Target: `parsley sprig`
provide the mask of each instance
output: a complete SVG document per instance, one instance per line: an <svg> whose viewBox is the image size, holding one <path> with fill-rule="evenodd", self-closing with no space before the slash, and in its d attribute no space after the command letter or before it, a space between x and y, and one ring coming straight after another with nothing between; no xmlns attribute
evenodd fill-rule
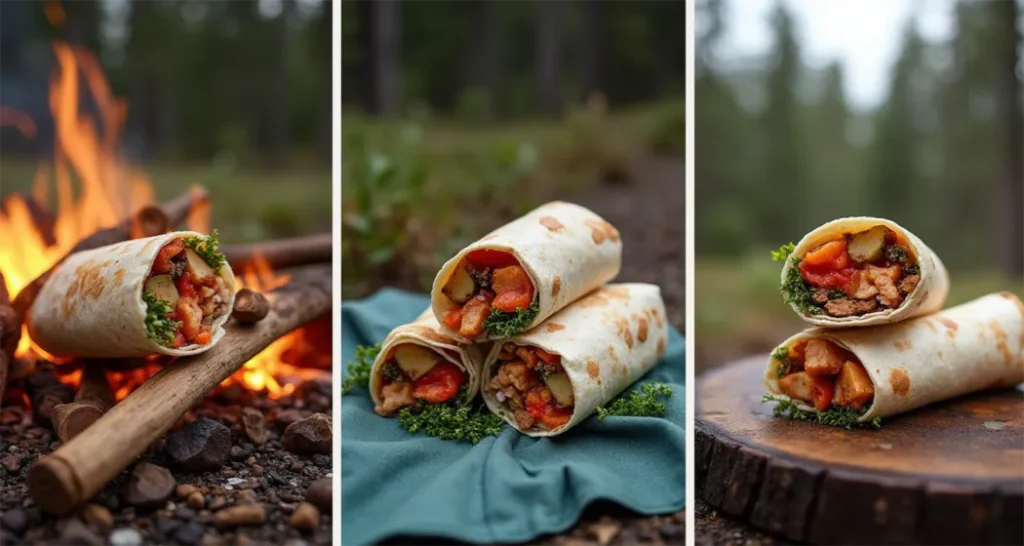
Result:
<svg viewBox="0 0 1024 546"><path fill-rule="evenodd" d="M501 432L503 421L499 415L465 404L463 395L458 395L450 403L432 404L419 401L416 406L404 408L398 412L398 424L411 433L423 432L427 435L445 440L458 441L467 441L475 445L487 436L498 436Z"/></svg>
<svg viewBox="0 0 1024 546"><path fill-rule="evenodd" d="M503 337L510 337L518 334L526 330L539 313L539 298L535 298L529 307L525 309L518 309L513 312L500 311L493 309L484 323L484 328L489 334L496 335Z"/></svg>
<svg viewBox="0 0 1024 546"><path fill-rule="evenodd" d="M192 236L184 238L184 243L195 251L215 272L219 273L221 268L227 262L224 254L218 251L219 243L219 232L215 229L208 237Z"/></svg>
<svg viewBox="0 0 1024 546"><path fill-rule="evenodd" d="M792 362L789 358L788 351L788 347L779 347L770 357L778 362L776 371L778 379L784 377L790 370Z"/></svg>
<svg viewBox="0 0 1024 546"><path fill-rule="evenodd" d="M780 289L786 303L795 305L800 312L807 315L816 315L822 312L821 308L816 305L813 299L814 290L805 282L799 271L800 258L793 258L791 266L788 271ZM772 261L783 262L787 261L795 250L795 244L788 243L771 252Z"/></svg>
<svg viewBox="0 0 1024 546"><path fill-rule="evenodd" d="M607 407L597 407L598 419L603 421L607 416L626 416L659 417L664 415L666 410L666 403L658 399L659 395L666 398L672 395L672 388L663 383L657 382L642 384L639 391L631 390L628 394L618 398Z"/></svg>
<svg viewBox="0 0 1024 546"><path fill-rule="evenodd" d="M353 387L360 386L364 388L368 388L370 378L370 374L373 363L381 350L381 344L378 343L372 346L357 346L353 360L348 363L342 383L342 395L348 394Z"/></svg>
<svg viewBox="0 0 1024 546"><path fill-rule="evenodd" d="M795 245L791 242L781 246L778 250L771 250L771 257L773 261L782 262L786 261L791 254L795 251Z"/></svg>
<svg viewBox="0 0 1024 546"><path fill-rule="evenodd" d="M869 422L859 422L858 420L864 412L851 409L834 408L818 413L801 410L796 403L791 400L776 397L770 394L765 394L761 402L776 402L773 412L776 417L784 416L794 420L815 420L821 424L844 428L850 430L855 427L872 427L876 429L881 429L881 417L877 417Z"/></svg>
<svg viewBox="0 0 1024 546"><path fill-rule="evenodd" d="M172 311L169 304L159 299L150 290L144 290L143 295L143 300L147 307L145 322L147 337L166 347L173 346L175 335L183 323L171 320L167 317Z"/></svg>

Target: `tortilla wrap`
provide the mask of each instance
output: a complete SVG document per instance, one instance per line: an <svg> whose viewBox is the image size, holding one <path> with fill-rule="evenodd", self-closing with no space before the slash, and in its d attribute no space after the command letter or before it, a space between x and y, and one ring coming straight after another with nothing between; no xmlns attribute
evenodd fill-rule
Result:
<svg viewBox="0 0 1024 546"><path fill-rule="evenodd" d="M504 342L496 342L484 363L484 377L481 390L487 406L520 432L533 437L546 437L562 434L591 415L598 406L605 405L649 371L663 356L667 342L667 322L664 305L659 288L652 284L631 283L608 285L589 294L559 312L531 331L505 340L522 345L531 345L561 356L561 363L571 382L574 396L574 411L568 423L553 431L536 429L522 430L518 427L513 412L490 395L486 386L497 369L497 357Z"/></svg>
<svg viewBox="0 0 1024 546"><path fill-rule="evenodd" d="M206 235L190 231L179 231L152 237L128 241L73 254L56 268L39 293L28 314L27 321L30 336L38 346L55 357L75 357L114 358L144 356L154 354L185 356L202 353L215 345L225 334L223 326L230 316L235 296L234 274L226 262L219 271L229 290L228 312L214 320L211 326L211 341L205 345L187 345L177 349L166 347L147 337L145 323L147 307L142 298L144 284L152 269L154 260L162 247L171 240Z"/></svg>
<svg viewBox="0 0 1024 546"><path fill-rule="evenodd" d="M434 281L431 293L431 306L444 331L460 339L466 338L444 325L444 314L457 305L443 293L443 289L465 256L474 250L483 249L501 250L513 254L527 273L535 289L535 298L539 298L539 313L524 331L528 330L585 294L605 284L617 275L621 267L622 245L618 231L596 214L581 206L563 202L551 202L536 209L516 220L499 228L463 249L441 268ZM485 333L475 340L496 339L501 336Z"/></svg>
<svg viewBox="0 0 1024 546"><path fill-rule="evenodd" d="M890 325L866 328L834 329L812 328L793 336L778 346L787 348L804 339L825 338L852 352L865 368L874 386L874 400L859 421L863 422L904 412L935 402L986 389L1011 386L1024 382L1024 305L1014 294L1003 292L986 296L941 312ZM779 389L777 373L778 361L770 358L763 378L768 392L785 400L791 399ZM814 407L796 400L801 410L816 411Z"/></svg>
<svg viewBox="0 0 1024 546"><path fill-rule="evenodd" d="M789 304L804 321L816 326L831 327L865 326L894 323L940 310L945 303L950 285L948 272L937 255L915 235L896 223L887 219L868 217L849 217L831 221L815 229L802 238L783 266L781 274L781 282L785 283L788 271L793 265L794 258L802 258L806 253L820 245L848 233L857 233L878 225L883 225L901 236L909 245L920 269L920 281L897 308L874 311L860 316L832 317L823 312L817 315L805 315L798 310L795 304Z"/></svg>
<svg viewBox="0 0 1024 546"><path fill-rule="evenodd" d="M410 343L432 349L464 371L468 378L468 396L471 400L478 393L483 357L480 345L465 343L443 332L429 307L416 319L411 323L399 326L392 330L382 343L380 351L371 368L369 389L375 407L381 404L380 390L382 386L381 381L380 367L384 365L392 348L400 344Z"/></svg>

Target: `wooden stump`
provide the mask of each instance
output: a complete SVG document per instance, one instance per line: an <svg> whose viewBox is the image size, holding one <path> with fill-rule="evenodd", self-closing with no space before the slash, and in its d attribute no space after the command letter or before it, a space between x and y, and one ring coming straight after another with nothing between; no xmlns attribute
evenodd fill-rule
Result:
<svg viewBox="0 0 1024 546"><path fill-rule="evenodd" d="M697 494L722 511L741 518L758 527L800 541L831 544L1024 544L1024 396L1019 387L970 395L885 419L881 429L844 429L772 416L773 403L761 403L767 355L734 362L705 374L697 382L695 467Z"/></svg>

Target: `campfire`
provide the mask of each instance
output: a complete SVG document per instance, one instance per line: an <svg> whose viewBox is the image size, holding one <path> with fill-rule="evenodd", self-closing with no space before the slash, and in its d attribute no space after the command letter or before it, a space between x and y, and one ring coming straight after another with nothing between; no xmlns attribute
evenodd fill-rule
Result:
<svg viewBox="0 0 1024 546"><path fill-rule="evenodd" d="M22 404L31 409L37 424L50 425L65 445L37 462L29 473L29 494L46 510L62 514L88 500L204 397L233 388L260 392L272 399L287 397L305 380L329 381L331 366L331 235L324 234L221 248L237 275L236 305L224 338L210 350L193 357L58 361L32 342L23 319L51 270L71 253L137 238L161 234L182 227L208 234L210 208L215 198L201 185L185 189L177 198L157 205L153 185L143 173L120 160L119 140L127 114L126 104L113 95L96 58L78 47L58 42L52 46L57 65L50 87L50 107L54 118L55 138L52 161L40 162L31 195L13 194L4 198L0 212L0 324L2 328L0 359L0 393L7 404ZM6 108L0 122L16 124L28 138L35 134L33 120Z"/></svg>

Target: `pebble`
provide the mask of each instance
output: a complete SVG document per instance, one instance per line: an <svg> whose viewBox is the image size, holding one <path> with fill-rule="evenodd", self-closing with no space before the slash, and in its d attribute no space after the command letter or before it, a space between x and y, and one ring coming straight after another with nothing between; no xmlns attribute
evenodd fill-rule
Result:
<svg viewBox="0 0 1024 546"><path fill-rule="evenodd" d="M589 533L597 539L598 543L604 546L608 545L615 536L618 535L622 528L621 522L604 516L600 521L590 524L588 528Z"/></svg>
<svg viewBox="0 0 1024 546"><path fill-rule="evenodd" d="M168 437L163 450L176 464L189 471L198 472L217 469L223 466L227 461L231 447L230 432L228 428L221 423L205 417L201 417L194 422Z"/></svg>
<svg viewBox="0 0 1024 546"><path fill-rule="evenodd" d="M286 427L287 426L302 419L302 413L298 410L289 408L277 412L274 416L274 421L280 426Z"/></svg>
<svg viewBox="0 0 1024 546"><path fill-rule="evenodd" d="M203 530L201 526L194 522L189 522L178 528L174 535L174 539L180 543L189 544L197 544L203 536Z"/></svg>
<svg viewBox="0 0 1024 546"><path fill-rule="evenodd" d="M229 478L226 482L228 486L236 486L245 483L246 480L241 478L233 477Z"/></svg>
<svg viewBox="0 0 1024 546"><path fill-rule="evenodd" d="M177 497L181 498L185 498L189 497L192 493L197 491L199 489L193 485L187 484L183 484L176 487L176 493Z"/></svg>
<svg viewBox="0 0 1024 546"><path fill-rule="evenodd" d="M324 413L316 413L307 418L294 422L285 429L282 443L285 449L295 454L330 454L332 450L332 426L330 418Z"/></svg>
<svg viewBox="0 0 1024 546"><path fill-rule="evenodd" d="M225 506L226 502L225 498L221 496L218 496L213 498L210 502L208 507L212 510L217 510Z"/></svg>
<svg viewBox="0 0 1024 546"><path fill-rule="evenodd" d="M241 417L243 428L247 437L258 445L262 445L266 440L266 428L264 414L255 408L247 407L242 409Z"/></svg>
<svg viewBox="0 0 1024 546"><path fill-rule="evenodd" d="M236 504L257 504L257 496L255 492L251 489L247 489L239 492L236 498Z"/></svg>
<svg viewBox="0 0 1024 546"><path fill-rule="evenodd" d="M70 519L65 522L61 534L59 544L76 544L90 546L101 546L107 542L90 530L84 523L77 519Z"/></svg>
<svg viewBox="0 0 1024 546"><path fill-rule="evenodd" d="M25 511L18 509L13 509L9 510L5 510L0 517L0 526L8 530L17 535L21 535L24 531L27 524L27 517Z"/></svg>
<svg viewBox="0 0 1024 546"><path fill-rule="evenodd" d="M109 537L110 546L139 546L144 542L139 532L134 529L128 528L121 528L112 532Z"/></svg>
<svg viewBox="0 0 1024 546"><path fill-rule="evenodd" d="M20 456L14 455L9 455L0 460L0 464L9 472L16 472L21 469L22 464Z"/></svg>
<svg viewBox="0 0 1024 546"><path fill-rule="evenodd" d="M136 465L121 491L122 498L129 504L142 508L160 508L175 490L175 480L168 469L149 463L143 462Z"/></svg>
<svg viewBox="0 0 1024 546"><path fill-rule="evenodd" d="M84 506L80 512L80 517L87 523L94 525L100 531L107 534L114 526L114 520L110 511L104 506L95 503L91 503Z"/></svg>
<svg viewBox="0 0 1024 546"><path fill-rule="evenodd" d="M667 524L663 524L659 527L659 531L662 536L667 539L672 539L680 536L684 532L682 527L678 525L671 524L665 523Z"/></svg>
<svg viewBox="0 0 1024 546"><path fill-rule="evenodd" d="M330 479L319 479L312 483L307 489L305 495L305 501L312 503L322 511L329 512L332 506L332 484Z"/></svg>
<svg viewBox="0 0 1024 546"><path fill-rule="evenodd" d="M214 514L215 521L219 525L229 527L252 524L261 523L265 520L266 514L264 506L256 503L251 505L238 505L223 509Z"/></svg>
<svg viewBox="0 0 1024 546"><path fill-rule="evenodd" d="M191 508L196 509L200 509L204 507L205 503L205 499L202 493L198 491L193 491L187 498L187 503Z"/></svg>
<svg viewBox="0 0 1024 546"><path fill-rule="evenodd" d="M183 522L167 516L159 515L155 517L155 527L157 531L168 536L183 525Z"/></svg>
<svg viewBox="0 0 1024 546"><path fill-rule="evenodd" d="M175 511L174 516L175 517L182 520L188 520L195 519L196 515L195 511L189 508L181 507Z"/></svg>
<svg viewBox="0 0 1024 546"><path fill-rule="evenodd" d="M314 530L319 526L320 518L320 512L318 508L312 504L307 502L302 502L293 513L290 519L291 526L301 531L310 531Z"/></svg>
<svg viewBox="0 0 1024 546"><path fill-rule="evenodd" d="M313 454L312 459L313 463L317 466L326 469L332 469L332 464L331 457L326 455L320 454Z"/></svg>

